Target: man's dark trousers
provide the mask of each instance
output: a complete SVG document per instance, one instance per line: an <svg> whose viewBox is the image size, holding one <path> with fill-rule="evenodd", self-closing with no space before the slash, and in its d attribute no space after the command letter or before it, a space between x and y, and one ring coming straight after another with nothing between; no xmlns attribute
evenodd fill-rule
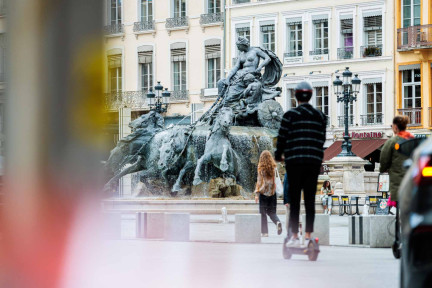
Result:
<svg viewBox="0 0 432 288"><path fill-rule="evenodd" d="M301 192L303 188L304 194L304 200L306 211L306 228L305 232L313 232L313 227L315 212L315 197L318 177L321 165L315 164L287 164L286 168L288 176L290 204L290 221L289 226L293 233L298 233Z"/></svg>

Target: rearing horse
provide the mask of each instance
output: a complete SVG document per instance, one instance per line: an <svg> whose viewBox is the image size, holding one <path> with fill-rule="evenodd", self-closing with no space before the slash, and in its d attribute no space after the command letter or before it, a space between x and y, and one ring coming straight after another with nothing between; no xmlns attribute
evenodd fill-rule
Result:
<svg viewBox="0 0 432 288"><path fill-rule="evenodd" d="M193 185L197 185L201 183L201 169L203 164L211 163L223 173L223 174L236 179L238 168L237 170L238 158L228 138L230 127L232 123L234 115L232 109L228 107L225 107L220 109L208 136L207 136L204 154L199 158L195 171Z"/></svg>

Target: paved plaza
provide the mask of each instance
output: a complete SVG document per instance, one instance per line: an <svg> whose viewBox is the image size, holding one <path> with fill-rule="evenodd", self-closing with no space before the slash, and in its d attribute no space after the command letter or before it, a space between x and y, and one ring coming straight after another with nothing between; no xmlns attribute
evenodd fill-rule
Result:
<svg viewBox="0 0 432 288"><path fill-rule="evenodd" d="M90 254L86 261L80 265L74 276L70 287L172 287L204 287L208 288L213 287L316 287L323 288L352 287L398 287L399 261L394 259L389 249L371 249L355 247L321 247L321 252L316 262L309 262L305 256L294 255L291 260L283 259L280 244L246 244L154 241L132 240L104 241L103 255Z"/></svg>
<svg viewBox="0 0 432 288"><path fill-rule="evenodd" d="M101 248L103 255L89 257L89 261L81 267L74 281L79 281L80 287L143 287L319 287L399 287L399 260L394 259L390 248L384 249L373 249L365 246L348 244L348 216L330 216L330 246L320 246L321 252L316 263L308 261L306 256L296 255L289 261L282 258L282 244L286 230L282 235L277 235L275 226L269 222L269 238L262 238L262 244L242 244L234 243L234 215L228 215L228 223L220 223L221 215L191 215L190 232L190 242L171 242L160 240L148 240L136 239L135 230L135 214L122 214L122 240L106 240ZM92 278L85 274L87 265L98 268L92 271ZM281 215L281 220L285 225L285 216ZM92 264L93 258L97 263Z"/></svg>

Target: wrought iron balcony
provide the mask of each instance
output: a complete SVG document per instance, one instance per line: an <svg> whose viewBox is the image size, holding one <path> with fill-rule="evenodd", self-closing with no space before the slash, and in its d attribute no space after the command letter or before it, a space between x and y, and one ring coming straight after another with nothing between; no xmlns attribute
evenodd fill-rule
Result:
<svg viewBox="0 0 432 288"><path fill-rule="evenodd" d="M344 121L345 117L343 116L338 116L338 121L339 127L344 127ZM353 126L354 119L354 115L349 115L348 118L349 126Z"/></svg>
<svg viewBox="0 0 432 288"><path fill-rule="evenodd" d="M181 17L167 18L166 21L165 27L168 29L174 29L184 27L188 27L189 25L187 16L183 16L185 17Z"/></svg>
<svg viewBox="0 0 432 288"><path fill-rule="evenodd" d="M220 23L224 21L224 13L220 12L219 13L201 14L200 17L200 24L203 25L207 25L216 23Z"/></svg>
<svg viewBox="0 0 432 288"><path fill-rule="evenodd" d="M337 52L339 61L340 60L345 59L352 59L353 57L354 48L352 47L341 47L343 48L338 48Z"/></svg>
<svg viewBox="0 0 432 288"><path fill-rule="evenodd" d="M300 51L292 51L284 53L284 57L299 57L303 56L303 51L299 50Z"/></svg>
<svg viewBox="0 0 432 288"><path fill-rule="evenodd" d="M383 115L382 113L378 113L376 114L372 114L360 115L361 121L361 125L365 126L370 125L378 125L383 124Z"/></svg>
<svg viewBox="0 0 432 288"><path fill-rule="evenodd" d="M397 34L397 47L398 51L410 50L417 49L428 49L432 48L432 24L427 24L429 25L425 25L411 26L406 28L402 28L398 29Z"/></svg>
<svg viewBox="0 0 432 288"><path fill-rule="evenodd" d="M377 57L382 56L382 45L369 45L367 46L360 46L362 58L363 57Z"/></svg>
<svg viewBox="0 0 432 288"><path fill-rule="evenodd" d="M116 110L120 108L128 108L135 109L148 108L146 101L146 95L147 91L118 91L120 92L105 93L105 108L108 110Z"/></svg>
<svg viewBox="0 0 432 288"><path fill-rule="evenodd" d="M236 4L249 3L252 1L250 0L232 0L232 4Z"/></svg>
<svg viewBox="0 0 432 288"><path fill-rule="evenodd" d="M174 103L179 102L188 102L189 100L189 91L187 90L178 90L176 91L170 91L171 95L170 98L170 102Z"/></svg>
<svg viewBox="0 0 432 288"><path fill-rule="evenodd" d="M328 48L318 48L316 49L315 49L309 52L310 57L311 56L316 55L325 55L329 53L328 50L329 52Z"/></svg>
<svg viewBox="0 0 432 288"><path fill-rule="evenodd" d="M123 34L124 32L124 28L123 24L119 23L115 24L112 24L104 26L104 31L105 35Z"/></svg>
<svg viewBox="0 0 432 288"><path fill-rule="evenodd" d="M155 21L153 20L149 20L151 21L146 21L134 22L134 24L133 31L136 32L147 31L151 31L155 30Z"/></svg>
<svg viewBox="0 0 432 288"><path fill-rule="evenodd" d="M412 108L398 109L398 113L401 115L405 115L408 116L409 120L408 126L420 126L422 123L422 107L418 107L420 108Z"/></svg>

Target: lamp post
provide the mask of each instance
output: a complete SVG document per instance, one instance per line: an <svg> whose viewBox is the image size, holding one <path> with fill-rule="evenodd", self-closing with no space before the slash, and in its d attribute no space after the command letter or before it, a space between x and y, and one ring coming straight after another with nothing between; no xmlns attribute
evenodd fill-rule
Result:
<svg viewBox="0 0 432 288"><path fill-rule="evenodd" d="M150 88L148 93L147 94L147 103L150 108L151 111L154 111L160 114L166 112L168 108L169 104L170 95L171 95L167 88L166 87L163 91L163 87L160 83L160 81L158 81L156 87L155 85L154 89L156 93L153 92L153 88Z"/></svg>
<svg viewBox="0 0 432 288"><path fill-rule="evenodd" d="M337 97L337 102L344 102L344 124L345 126L344 141L342 144L342 152L337 156L341 157L346 156L356 156L351 150L352 146L349 135L349 117L348 119L349 104L351 104L357 100L357 95L359 92L361 80L358 77L357 73L352 80L352 72L349 71L349 67L346 67L346 70L342 73L343 81L339 79L339 76L336 76L336 80L333 82L334 88L334 92Z"/></svg>

